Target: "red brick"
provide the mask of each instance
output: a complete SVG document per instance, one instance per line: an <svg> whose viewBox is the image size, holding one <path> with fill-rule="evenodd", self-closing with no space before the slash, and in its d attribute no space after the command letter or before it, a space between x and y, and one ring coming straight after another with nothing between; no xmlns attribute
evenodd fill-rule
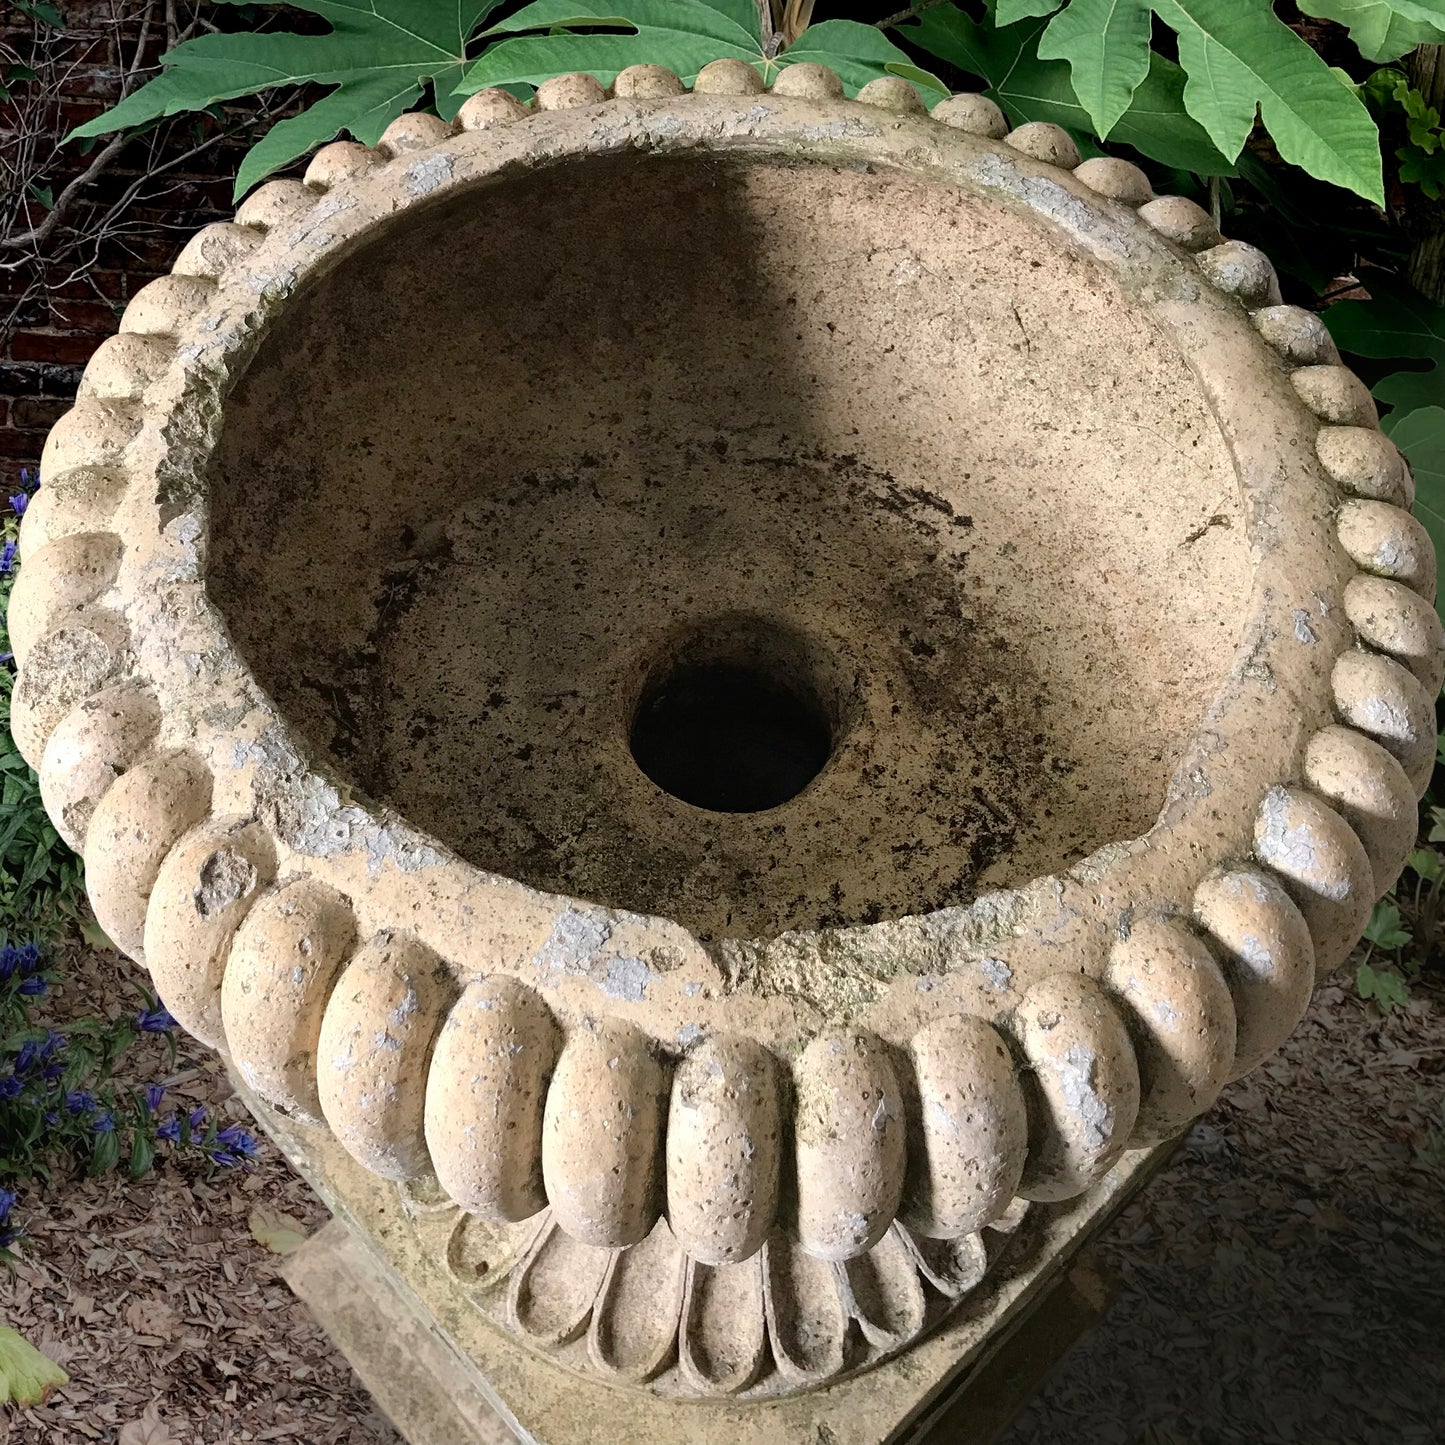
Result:
<svg viewBox="0 0 1445 1445"><path fill-rule="evenodd" d="M0 429L0 458L13 460L16 469L22 465L37 466L45 440L45 433L25 432L8 429Z"/></svg>
<svg viewBox="0 0 1445 1445"><path fill-rule="evenodd" d="M68 331L82 331L104 336L115 330L119 319L117 311L109 304L98 301L83 301L52 298L51 302L52 328Z"/></svg>
<svg viewBox="0 0 1445 1445"><path fill-rule="evenodd" d="M17 361L36 361L62 363L85 363L105 336L101 335L70 335L39 331L17 333L10 341L10 356Z"/></svg>
<svg viewBox="0 0 1445 1445"><path fill-rule="evenodd" d="M76 366L64 366L51 363L35 362L22 363L0 362L0 396L13 398L22 396L43 397L72 397L80 381L81 369Z"/></svg>
<svg viewBox="0 0 1445 1445"><path fill-rule="evenodd" d="M23 430L48 430L72 407L68 399L47 399L23 398L11 404L9 423L11 427Z"/></svg>

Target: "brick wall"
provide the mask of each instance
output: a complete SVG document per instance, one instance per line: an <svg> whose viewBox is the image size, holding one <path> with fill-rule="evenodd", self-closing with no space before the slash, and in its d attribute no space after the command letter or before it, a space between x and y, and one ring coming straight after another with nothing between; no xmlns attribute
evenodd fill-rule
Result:
<svg viewBox="0 0 1445 1445"><path fill-rule="evenodd" d="M232 212L231 181L248 142L227 140L158 177L153 167L171 162L197 143L196 120L188 117L166 124L153 139L134 140L85 191L83 204L69 216L71 247L139 180L142 188L125 211L120 229L68 259L56 242L41 246L39 255L0 251L0 262L23 262L0 271L0 484L10 481L21 465L37 465L47 428L69 407L84 363L101 340L113 333L126 301L151 278L165 270L193 230ZM122 65L133 61L147 7L136 0L57 0L65 29L40 33L47 63L63 60L66 73L56 102L43 117L48 138L55 147L68 129L101 112L120 95ZM0 42L41 70L32 24L0 0ZM27 103L26 82L11 82L12 103L0 103L0 146L13 145L21 108ZM57 151L58 167L46 178L55 196L89 159L73 145ZM167 39L153 21L166 7L152 6L153 27L140 58L152 71ZM231 7L217 6L214 19L221 22ZM214 124L203 119L201 137Z"/></svg>

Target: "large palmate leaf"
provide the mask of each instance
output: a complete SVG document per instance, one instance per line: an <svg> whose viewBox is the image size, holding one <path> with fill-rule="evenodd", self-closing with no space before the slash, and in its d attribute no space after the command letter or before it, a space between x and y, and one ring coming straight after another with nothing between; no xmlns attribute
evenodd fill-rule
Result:
<svg viewBox="0 0 1445 1445"><path fill-rule="evenodd" d="M898 35L982 80L1015 124L1031 120L1050 121L1077 132L1093 132L1094 124L1071 84L1070 66L1063 61L1038 59L1035 47L1046 23L1040 18L997 29L975 22L952 5L926 10L915 23L898 26ZM1233 175L1233 163L1218 151L1203 128L1186 113L1183 102L1184 74L1176 65L1156 53L1150 55L1147 76L1135 90L1129 105L1110 130L1110 137L1163 164L1203 175Z"/></svg>
<svg viewBox="0 0 1445 1445"><path fill-rule="evenodd" d="M1394 408L1387 420L1397 427L1406 415L1419 409L1445 406L1445 306L1431 303L1412 289L1387 279L1370 279L1371 300L1338 302L1324 313L1326 323L1340 350L1379 359L1416 358L1431 363L1427 368L1396 371L1384 377L1372 388L1376 398Z"/></svg>
<svg viewBox="0 0 1445 1445"><path fill-rule="evenodd" d="M1442 572L1437 605L1445 605L1445 306L1433 304L1400 282L1371 276L1371 300L1338 302L1323 314L1327 325L1341 351L1378 359L1414 358L1430 363L1423 369L1393 371L1373 386L1374 396L1392 408L1380 423L1411 463L1417 486L1415 512L1431 535Z"/></svg>
<svg viewBox="0 0 1445 1445"><path fill-rule="evenodd" d="M1157 72L1148 41L1152 14L1156 15L1178 35L1179 62L1187 78L1182 91L1182 110L1203 128L1214 148L1230 163L1237 159L1260 115L1282 157L1317 176L1383 204L1382 168L1376 127L1359 96L1274 14L1270 0L1072 0L1049 19L1032 53L1038 63L1067 61L1072 92L1096 134L1126 141L1158 159L1155 151L1120 131L1141 92ZM925 13L921 29L926 34L973 25L951 6ZM1058 7L1024 0L1000 2L994 12L1001 23L1021 15L1040 15ZM1004 77L986 76L1001 100L1018 77L1013 69ZM1388 0L1397 9L1434 7L1445 0ZM1001 35L1039 23L1035 19L997 32ZM1153 104L1164 97L1157 81Z"/></svg>
<svg viewBox="0 0 1445 1445"><path fill-rule="evenodd" d="M996 0L994 11L995 24L1001 27L1006 27L1022 19L1047 16L1058 9L1063 0Z"/></svg>
<svg viewBox="0 0 1445 1445"><path fill-rule="evenodd" d="M164 72L110 110L76 129L74 136L92 136L147 124L163 116L206 109L217 102L280 87L314 82L336 88L301 114L278 123L246 155L235 182L238 196L269 174L345 130L364 143L375 144L388 123L416 102L431 83L439 113L450 119L461 102L454 92L466 65L465 44L475 28L495 6L496 0L291 0L295 6L323 17L333 28L327 35L305 36L289 33L204 35L181 44L163 57Z"/></svg>
<svg viewBox="0 0 1445 1445"><path fill-rule="evenodd" d="M1410 462L1417 489L1414 512L1426 528L1435 546L1438 567L1437 608L1445 605L1445 406L1433 405L1416 409L1407 413L1393 412L1384 420L1383 427Z"/></svg>
<svg viewBox="0 0 1445 1445"><path fill-rule="evenodd" d="M1445 40L1445 0L1297 0L1300 10L1312 16L1333 21L1348 26L1351 39L1365 58L1379 63L1395 60L1422 44L1438 44Z"/></svg>
<svg viewBox="0 0 1445 1445"><path fill-rule="evenodd" d="M1334 74L1321 58L1275 15L1267 0L1151 0L1152 9L1178 34L1180 62L1188 77L1183 97L1189 113L1203 125L1218 148L1231 159L1239 155L1259 113L1282 157L1320 178L1342 186L1383 206L1383 177L1377 130L1361 99Z"/></svg>
<svg viewBox="0 0 1445 1445"><path fill-rule="evenodd" d="M556 76L581 70L609 86L620 70L637 63L659 64L672 70L690 85L703 65L721 58L737 58L754 65L768 79L785 66L810 60L836 69L849 94L882 75L901 75L918 85L930 106L948 93L940 81L916 65L874 27L839 19L806 28L786 51L773 57L765 53L755 0L536 0L486 33L511 37L490 46L465 74L459 95L499 85L538 84Z"/></svg>
<svg viewBox="0 0 1445 1445"><path fill-rule="evenodd" d="M1150 67L1150 10L1138 0L1075 0L1050 22L1036 49L1040 60L1066 60L1070 63L1073 88L1101 138L1106 138L1128 108L1137 89L1146 78Z"/></svg>

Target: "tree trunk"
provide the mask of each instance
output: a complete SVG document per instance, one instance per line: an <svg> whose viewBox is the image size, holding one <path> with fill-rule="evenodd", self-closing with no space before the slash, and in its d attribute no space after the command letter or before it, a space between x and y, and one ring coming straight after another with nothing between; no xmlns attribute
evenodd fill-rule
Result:
<svg viewBox="0 0 1445 1445"><path fill-rule="evenodd" d="M1414 227L1415 239L1407 265L1407 277L1414 286L1432 300L1445 304L1445 201L1430 201L1421 194L1419 219ZM1421 46L1409 57L1408 66L1411 85L1422 93L1427 104L1445 112L1445 46Z"/></svg>

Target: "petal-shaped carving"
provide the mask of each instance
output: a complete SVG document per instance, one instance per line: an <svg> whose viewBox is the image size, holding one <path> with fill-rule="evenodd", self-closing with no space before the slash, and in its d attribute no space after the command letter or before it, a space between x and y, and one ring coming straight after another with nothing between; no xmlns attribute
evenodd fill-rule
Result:
<svg viewBox="0 0 1445 1445"><path fill-rule="evenodd" d="M762 1255L758 1254L738 1264L714 1266L688 1260L678 1348L682 1374L695 1389L707 1394L734 1394L746 1388L757 1376L763 1364L767 1339L763 1293Z"/></svg>
<svg viewBox="0 0 1445 1445"><path fill-rule="evenodd" d="M507 1305L510 1327L539 1345L554 1346L569 1343L584 1333L611 1261L613 1251L584 1244L562 1231L551 1211L546 1212L534 1239L510 1276Z"/></svg>
<svg viewBox="0 0 1445 1445"><path fill-rule="evenodd" d="M676 1347L688 1259L681 1249L664 1217L642 1243L614 1252L594 1308L588 1338L589 1356L597 1369L633 1383L648 1381L668 1364Z"/></svg>
<svg viewBox="0 0 1445 1445"><path fill-rule="evenodd" d="M895 1350L905 1345L923 1329L926 1316L926 1297L913 1256L895 1226L866 1254L836 1266L845 1303L869 1343L879 1350Z"/></svg>
<svg viewBox="0 0 1445 1445"><path fill-rule="evenodd" d="M458 1208L434 1174L427 1174L415 1178L398 1181L396 1188L407 1216L414 1218L449 1214Z"/></svg>
<svg viewBox="0 0 1445 1445"><path fill-rule="evenodd" d="M987 1250L979 1233L964 1234L950 1240L935 1239L913 1233L900 1223L896 1223L895 1228L909 1252L918 1271L929 1284L947 1299L957 1299L979 1284L983 1278L988 1266ZM1018 1224L1016 1219L1010 1226L1010 1231ZM1015 1201L1026 1206L1027 1201Z"/></svg>
<svg viewBox="0 0 1445 1445"><path fill-rule="evenodd" d="M485 1220L459 1211L449 1235L445 1255L446 1266L454 1278L467 1289L494 1290L512 1276L513 1271L543 1230L547 1217L545 1212L521 1224L509 1224Z"/></svg>
<svg viewBox="0 0 1445 1445"><path fill-rule="evenodd" d="M817 1383L840 1373L844 1367L849 1318L832 1266L778 1234L764 1247L764 1299L769 1342L778 1373L796 1383Z"/></svg>

